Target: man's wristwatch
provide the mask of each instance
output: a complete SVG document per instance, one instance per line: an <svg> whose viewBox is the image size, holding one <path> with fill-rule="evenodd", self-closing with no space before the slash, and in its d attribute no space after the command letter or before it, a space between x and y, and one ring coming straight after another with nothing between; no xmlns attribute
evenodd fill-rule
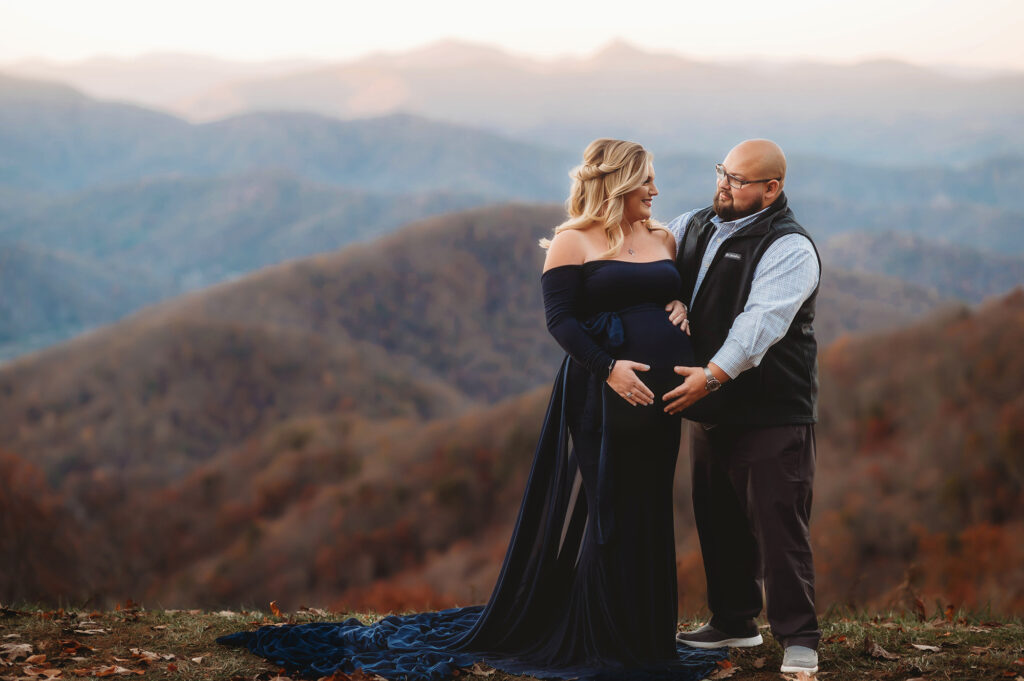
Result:
<svg viewBox="0 0 1024 681"><path fill-rule="evenodd" d="M713 392L721 388L722 384L712 373L708 367L704 367L706 379L705 391L709 392Z"/></svg>

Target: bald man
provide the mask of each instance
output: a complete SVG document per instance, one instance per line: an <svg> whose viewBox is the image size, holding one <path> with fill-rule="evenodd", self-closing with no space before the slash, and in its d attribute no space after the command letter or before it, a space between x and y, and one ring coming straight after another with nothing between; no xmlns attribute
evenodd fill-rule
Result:
<svg viewBox="0 0 1024 681"><path fill-rule="evenodd" d="M815 463L814 423L817 419L817 348L812 327L821 263L810 236L797 222L784 194L786 159L779 145L767 140L748 140L736 146L716 168L717 184L712 206L682 215L668 224L677 241L677 266L680 271L697 366L675 368L684 381L663 397L670 413L682 412L690 422L694 511L706 573L711 621L696 631L679 633L678 640L695 648L751 647L763 643L755 619L761 611L763 586L770 629L785 651L781 672L815 672L818 666L817 650L820 634L814 606L814 573L808 530Z"/></svg>

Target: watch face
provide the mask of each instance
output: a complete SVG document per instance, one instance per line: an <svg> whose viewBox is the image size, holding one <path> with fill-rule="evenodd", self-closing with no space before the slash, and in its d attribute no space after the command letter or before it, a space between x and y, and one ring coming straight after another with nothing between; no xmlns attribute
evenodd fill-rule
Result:
<svg viewBox="0 0 1024 681"><path fill-rule="evenodd" d="M704 371L706 378L705 390L708 392L713 392L721 387L721 383L711 372L709 368L705 367Z"/></svg>

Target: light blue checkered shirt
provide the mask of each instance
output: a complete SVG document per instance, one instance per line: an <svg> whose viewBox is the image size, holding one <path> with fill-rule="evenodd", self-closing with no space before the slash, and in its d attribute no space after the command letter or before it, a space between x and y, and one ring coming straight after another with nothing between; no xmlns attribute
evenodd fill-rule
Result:
<svg viewBox="0 0 1024 681"><path fill-rule="evenodd" d="M752 287L743 311L736 317L724 343L710 361L720 367L732 378L748 369L759 365L767 350L784 336L800 307L817 286L820 274L819 263L813 246L807 238L799 234L791 234L779 238L768 247L755 269ZM695 284L691 305L721 244L728 238L754 221L765 210L731 222L723 222L716 216L711 219L717 226L704 255ZM666 227L675 235L677 251L680 247L686 226L695 211L691 211L672 220ZM700 333L700 329L692 329L692 333Z"/></svg>

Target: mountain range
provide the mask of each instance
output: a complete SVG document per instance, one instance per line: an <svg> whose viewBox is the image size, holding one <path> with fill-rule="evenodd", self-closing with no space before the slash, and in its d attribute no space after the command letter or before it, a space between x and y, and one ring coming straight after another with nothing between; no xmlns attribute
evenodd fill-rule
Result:
<svg viewBox="0 0 1024 681"><path fill-rule="evenodd" d="M146 54L135 58L100 56L70 62L36 58L0 65L0 69L23 78L64 82L95 98L136 104L155 109L169 108L176 101L192 98L204 91L235 81L269 77L316 68L321 64L314 60L288 59L259 62L247 62L183 53L162 52Z"/></svg>
<svg viewBox="0 0 1024 681"><path fill-rule="evenodd" d="M154 305L55 347L19 358L0 368L0 392L4 397L0 439L16 450L37 452L37 458L118 467L145 452L186 471L188 462L206 459L225 445L286 417L309 411L353 412L374 418L452 414L475 402L493 403L546 382L561 353L544 328L539 282L543 251L536 245L560 214L558 208L508 204L432 218L375 241L331 253L291 261ZM897 279L826 270L819 299L818 334L823 344L848 333L892 328L941 306L941 297Z"/></svg>
<svg viewBox="0 0 1024 681"><path fill-rule="evenodd" d="M287 260L340 248L352 242L379 236L415 219L500 200L561 201L568 188L567 170L577 161L577 154L527 143L479 130L402 114L348 122L305 113L249 114L200 126L140 107L95 100L65 86L0 76L0 244L12 254L28 254L4 275L17 278L17 296L0 316L0 359L12 358L117 319L145 305ZM959 168L925 165L901 169L794 154L786 189L801 220L815 235L830 265L904 278L903 265L921 257L913 282L931 288L937 296L976 302L1009 289L1019 278L1024 217L1013 201L1014 188L1024 181L1024 160L1006 155ZM658 153L655 161L661 193L655 207L664 220L708 201L714 155ZM919 235L919 243L883 236L889 233ZM942 241L938 251L917 247ZM829 239L846 238L829 248ZM58 270L56 263L77 263Z"/></svg>
<svg viewBox="0 0 1024 681"><path fill-rule="evenodd" d="M918 597L1014 613L1024 606L1024 496L1020 345L1024 315L1024 215L1015 196L1024 179L1021 74L1003 73L967 78L898 63L753 65L700 62L617 44L591 57L538 62L475 45L447 43L340 64L297 62L247 66L167 56L138 61L36 66L33 74L0 75L0 288L0 456L0 600L106 605L129 597L167 606L230 607L273 600L377 611L484 601L501 561L560 350L545 331L538 279L543 253L536 243L563 218L569 171L592 136L637 137L656 152L657 216L665 220L710 201L713 165L742 136L775 136L790 153L786 195L821 249L823 273L817 316L822 388L814 538L822 604L893 607ZM701 565L682 473L675 490L682 611L697 612L704 604Z"/></svg>
<svg viewBox="0 0 1024 681"><path fill-rule="evenodd" d="M6 600L59 598L108 602L130 597L164 605L222 606L280 598L339 607L421 607L485 600L508 536L551 380L561 353L544 328L537 279L542 253L536 243L560 213L558 208L508 204L428 219L372 242L284 263L144 309L116 323L0 367L0 487L8 531L0 539L5 565L0 590ZM816 535L822 603L885 603L912 560L925 560L914 587L977 604L980 594L999 593L995 608L1020 607L1015 571L988 569L968 547L1016 561L1024 534L1021 472L1018 344L1024 327L1024 292L1015 293L974 310L955 305L912 327L865 334L863 324L900 325L936 302L903 282L826 270L819 305L823 346L821 413ZM690 612L702 603L700 566L681 474L677 493L681 594ZM886 280L893 286L887 295L874 288Z"/></svg>
<svg viewBox="0 0 1024 681"><path fill-rule="evenodd" d="M229 66L213 60L205 73L192 57L158 56L134 62L88 62L76 65L8 65L10 73L63 80L98 94L153 106L152 86L131 87L147 73L170 78L169 93L182 91L175 85L191 78L194 93L164 104L165 110L195 120L213 120L256 111L303 111L347 119L409 113L504 133L532 142L572 150L601 135L640 139L653 148L719 154L743 137L770 136L792 152L903 166L916 163L977 161L994 155L1024 152L1019 124L1024 108L1024 74L1009 71L969 77L899 62L879 60L844 66L816 63L766 64L701 61L615 41L590 56L540 60L473 43L444 41L404 52L370 55L340 63Z"/></svg>

